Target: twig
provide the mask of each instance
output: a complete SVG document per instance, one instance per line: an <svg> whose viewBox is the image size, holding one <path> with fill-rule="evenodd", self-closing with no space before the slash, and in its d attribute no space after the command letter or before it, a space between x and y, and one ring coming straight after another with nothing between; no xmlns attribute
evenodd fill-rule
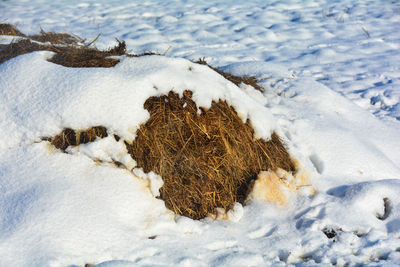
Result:
<svg viewBox="0 0 400 267"><path fill-rule="evenodd" d="M162 54L160 55L165 56L172 47L170 46L169 46L166 51Z"/></svg>
<svg viewBox="0 0 400 267"><path fill-rule="evenodd" d="M39 25L41 34L46 34L46 33L43 29L39 23Z"/></svg>
<svg viewBox="0 0 400 267"><path fill-rule="evenodd" d="M363 26L362 29L367 36L369 38L370 38L370 34Z"/></svg>
<svg viewBox="0 0 400 267"><path fill-rule="evenodd" d="M79 36L75 34L71 33L70 35L71 35L77 39L78 41L83 43L85 40L86 39L84 39Z"/></svg>
<svg viewBox="0 0 400 267"><path fill-rule="evenodd" d="M92 41L86 45L88 47L97 41L101 35L101 34L102 33L98 34L98 36Z"/></svg>

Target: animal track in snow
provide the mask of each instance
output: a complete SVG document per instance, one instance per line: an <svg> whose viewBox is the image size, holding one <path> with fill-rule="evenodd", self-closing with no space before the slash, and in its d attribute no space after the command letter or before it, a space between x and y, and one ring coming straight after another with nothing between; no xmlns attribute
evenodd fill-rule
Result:
<svg viewBox="0 0 400 267"><path fill-rule="evenodd" d="M324 164L322 160L315 154L313 154L309 156L309 158L315 168L319 174L323 174L322 173L324 170Z"/></svg>
<svg viewBox="0 0 400 267"><path fill-rule="evenodd" d="M237 241L233 240L229 240L231 241L218 241L211 243L206 246L209 250L218 250L226 248L230 248L236 245Z"/></svg>
<svg viewBox="0 0 400 267"><path fill-rule="evenodd" d="M248 236L250 239L254 239L271 236L277 229L277 226L276 226L272 228L269 226L264 226L260 228L249 233Z"/></svg>
<svg viewBox="0 0 400 267"><path fill-rule="evenodd" d="M388 218L390 214L392 209L392 205L390 200L386 197L382 199L384 200L383 201L384 207L383 214L377 214L377 218L380 220L384 220Z"/></svg>

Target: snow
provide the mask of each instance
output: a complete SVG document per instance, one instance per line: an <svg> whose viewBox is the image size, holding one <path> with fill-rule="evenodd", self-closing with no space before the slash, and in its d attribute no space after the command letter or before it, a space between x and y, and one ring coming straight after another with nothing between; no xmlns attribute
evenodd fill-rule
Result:
<svg viewBox="0 0 400 267"><path fill-rule="evenodd" d="M238 1L69 1L38 1L0 2L0 16L4 22L16 24L23 33L37 33L39 24L47 31L64 31L95 38L101 31L102 35L95 45L100 48L112 47L115 37L125 41L134 54L146 51L167 52L167 57L156 56L124 58L113 68L68 68L48 62L51 52L36 52L20 56L0 65L0 266L82 266L87 263L108 266L281 266L347 265L395 266L400 264L400 60L399 49L400 4L395 1L303 1L287 0L242 2ZM258 137L267 138L274 129L283 138L290 152L307 174L317 193L311 194L306 191L291 195L285 207L253 198L244 206L238 204L219 220L208 218L198 221L173 215L156 196L163 180L155 173L145 174L127 154L123 141L134 139L137 128L150 117L143 105L147 98L172 91L181 94L188 89L193 91L193 98L199 106L209 107L213 100L223 99L234 106L243 120L250 119ZM82 129L97 125L108 127L109 137L60 152L41 138L57 135L64 127ZM201 58L231 74L256 76L267 90L263 93L243 84L238 87L206 67L188 60ZM0 43L10 43L11 37L0 36ZM116 142L112 134L117 134L123 138ZM115 162L123 163L124 168L116 168Z"/></svg>
<svg viewBox="0 0 400 267"><path fill-rule="evenodd" d="M234 107L244 122L248 119L252 121L256 134L260 137L268 138L274 128L274 120L265 107L253 100L233 84L206 66L195 64L183 59L174 59L158 56L134 58L125 58L114 68L105 69L93 68L83 69L67 68L50 63L46 59L52 54L48 52L36 52L15 58L6 62L0 66L0 70L3 74L0 79L1 93L1 110L2 118L0 126L0 134L15 137L1 140L0 148L5 148L22 142L29 143L42 136L52 136L61 131L63 127L70 127L74 129L83 129L96 125L102 125L111 131L128 140L133 140L139 126L149 118L149 114L142 106L150 96L157 96L165 94L172 90L181 95L189 88L193 93L193 98L200 107L210 108L212 101L225 100ZM16 87L15 81L21 81ZM29 76L25 75L29 69ZM115 105L108 105L111 101Z"/></svg>

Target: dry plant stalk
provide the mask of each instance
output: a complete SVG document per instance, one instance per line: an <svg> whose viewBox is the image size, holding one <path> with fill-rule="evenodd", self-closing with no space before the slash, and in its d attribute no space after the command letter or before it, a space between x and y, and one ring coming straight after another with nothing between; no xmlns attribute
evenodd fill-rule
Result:
<svg viewBox="0 0 400 267"><path fill-rule="evenodd" d="M99 138L103 138L108 136L106 127L100 126L96 126L85 130L76 131L72 129L68 128L64 129L60 134L50 139L52 145L59 149L64 150L69 146L75 146L80 144L84 144L95 141L97 137Z"/></svg>
<svg viewBox="0 0 400 267"><path fill-rule="evenodd" d="M211 108L207 110L200 108L202 112L198 115L196 103L191 99L192 93L186 90L181 98L174 92L158 97L150 97L143 106L150 112L150 119L138 130L136 139L130 144L126 143L128 151L146 173L152 171L158 174L163 178L164 184L160 191L161 198L165 201L166 207L178 214L195 219L201 219L214 212L217 207L227 210L231 208L235 202L244 202L247 196L251 184L260 171L280 168L292 173L295 169L293 162L277 134L272 134L271 140L267 141L254 138L254 132L249 122L243 123L233 108L223 101L213 102Z"/></svg>

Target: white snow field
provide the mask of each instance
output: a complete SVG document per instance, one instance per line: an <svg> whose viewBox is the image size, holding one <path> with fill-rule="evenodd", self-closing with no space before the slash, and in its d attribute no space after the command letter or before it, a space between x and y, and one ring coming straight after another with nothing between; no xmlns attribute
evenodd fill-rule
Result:
<svg viewBox="0 0 400 267"><path fill-rule="evenodd" d="M100 48L113 47L116 38L126 41L130 52L156 51L167 55L135 58L121 57L121 62L112 68L68 68L48 62L51 52L36 52L17 57L0 65L0 266L120 266L400 266L400 52L400 1L278 1L105 1L0 1L0 23L14 23L23 33L38 33L39 25L46 31L68 32L92 38L102 33L95 45ZM237 204L227 220L194 220L172 214L156 196L162 183L159 176L136 169L134 160L127 155L123 139L132 140L138 127L150 117L142 105L148 97L164 94L171 90L180 93L188 88L199 106L209 107L212 100L223 99L236 108L242 119L250 119L258 137L268 138L273 130L277 131L309 177L317 193L311 194L306 190L291 194L288 204L283 206L255 199L244 206ZM109 137L68 149L66 154L41 139L56 135L65 127L83 129L97 125L107 126ZM205 66L191 63L202 56L212 65L232 74L256 76L265 90L264 94L246 85L236 86ZM114 167L112 161L118 161L134 171ZM0 43L8 43L13 38L0 36ZM115 133L123 138L117 142L111 135Z"/></svg>

